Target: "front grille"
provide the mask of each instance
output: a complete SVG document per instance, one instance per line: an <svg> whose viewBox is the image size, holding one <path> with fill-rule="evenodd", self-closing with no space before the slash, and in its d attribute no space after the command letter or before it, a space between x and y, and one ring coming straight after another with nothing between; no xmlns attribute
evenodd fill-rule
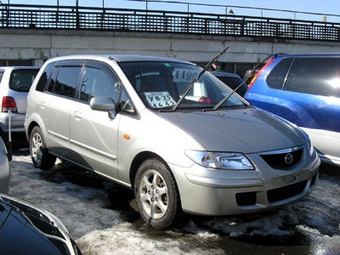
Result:
<svg viewBox="0 0 340 255"><path fill-rule="evenodd" d="M306 186L308 180L306 180L298 183L280 188L268 191L267 193L268 199L269 202L272 203L290 198L300 194L303 192Z"/></svg>
<svg viewBox="0 0 340 255"><path fill-rule="evenodd" d="M303 148L300 148L300 149L290 152L267 154L260 155L265 162L273 168L276 169L285 170L289 170L297 164L301 159L303 151Z"/></svg>

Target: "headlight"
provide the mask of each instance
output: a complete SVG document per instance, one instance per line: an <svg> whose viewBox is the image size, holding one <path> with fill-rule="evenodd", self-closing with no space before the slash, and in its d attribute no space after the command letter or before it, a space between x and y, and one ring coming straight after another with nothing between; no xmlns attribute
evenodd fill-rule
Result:
<svg viewBox="0 0 340 255"><path fill-rule="evenodd" d="M196 151L190 150L186 150L185 153L188 157L196 163L205 167L220 169L237 170L253 170L255 169L252 164L247 158L246 156L240 153L230 153L216 152Z"/></svg>

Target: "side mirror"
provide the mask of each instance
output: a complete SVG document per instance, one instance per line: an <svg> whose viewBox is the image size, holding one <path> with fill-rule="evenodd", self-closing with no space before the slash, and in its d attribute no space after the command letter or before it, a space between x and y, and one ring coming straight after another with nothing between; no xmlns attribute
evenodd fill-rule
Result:
<svg viewBox="0 0 340 255"><path fill-rule="evenodd" d="M116 115L116 105L113 99L108 97L97 96L90 99L90 106L92 110L103 111L108 112L109 114L109 118L114 119Z"/></svg>

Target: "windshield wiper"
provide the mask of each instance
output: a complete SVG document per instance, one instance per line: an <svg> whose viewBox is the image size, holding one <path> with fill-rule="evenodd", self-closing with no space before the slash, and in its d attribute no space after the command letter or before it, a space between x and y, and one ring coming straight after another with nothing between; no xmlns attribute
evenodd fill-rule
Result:
<svg viewBox="0 0 340 255"><path fill-rule="evenodd" d="M167 110L170 111L176 111L179 106L185 98L188 93L193 86L201 77L212 65L215 62L230 48L230 45L229 45L218 53L201 71L189 84L186 88L182 96L174 106L170 109ZM163 111L165 110L167 109L163 109Z"/></svg>
<svg viewBox="0 0 340 255"><path fill-rule="evenodd" d="M212 108L207 108L202 110L202 112L211 111L215 111L231 97L241 86L245 83L247 79L243 79L245 80L237 86L229 95L225 97L220 101Z"/></svg>
<svg viewBox="0 0 340 255"><path fill-rule="evenodd" d="M251 74L251 73L255 72L256 68L266 62L268 58L272 57L270 56L261 61L261 62L254 66L244 79L242 83L241 83L234 89L233 89L231 93L225 97L220 101L212 108L203 109L202 111L204 112L209 111L214 111L218 110L220 106L224 104L241 86L245 83ZM249 106L249 103L248 104Z"/></svg>

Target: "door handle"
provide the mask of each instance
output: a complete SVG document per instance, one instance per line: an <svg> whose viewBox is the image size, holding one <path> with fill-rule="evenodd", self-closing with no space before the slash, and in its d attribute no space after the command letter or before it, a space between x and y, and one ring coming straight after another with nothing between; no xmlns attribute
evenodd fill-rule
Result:
<svg viewBox="0 0 340 255"><path fill-rule="evenodd" d="M81 120L83 117L83 113L78 111L76 111L75 110L74 115L77 121L78 119L78 121Z"/></svg>

